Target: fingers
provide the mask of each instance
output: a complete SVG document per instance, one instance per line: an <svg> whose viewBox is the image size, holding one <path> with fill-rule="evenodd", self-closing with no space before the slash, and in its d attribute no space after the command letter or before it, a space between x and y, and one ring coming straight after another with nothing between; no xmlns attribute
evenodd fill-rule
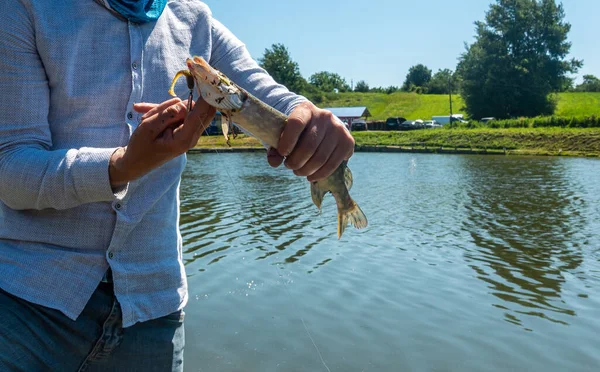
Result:
<svg viewBox="0 0 600 372"><path fill-rule="evenodd" d="M337 139L337 144L331 152L325 163L321 167L322 157L319 153L323 145L319 147L315 155L306 165L306 170L302 169L300 170L304 175L308 174L307 180L311 182L319 181L330 176L344 160L348 160L353 155L355 142L353 137L343 128L336 128L332 131L338 135L332 135L330 136ZM326 153L328 149L322 150Z"/></svg>
<svg viewBox="0 0 600 372"><path fill-rule="evenodd" d="M284 159L283 156L281 156L277 150L271 147L268 151L267 154L267 158L269 165L273 167L277 167L281 165Z"/></svg>
<svg viewBox="0 0 600 372"><path fill-rule="evenodd" d="M311 120L312 116L312 111L309 105L303 103L296 107L289 117L286 125L282 133L278 146L279 153L284 156L288 156L296 146L298 139Z"/></svg>
<svg viewBox="0 0 600 372"><path fill-rule="evenodd" d="M315 152L310 154L311 156L308 162L298 169L294 170L294 174L298 176L309 176L313 174L323 167L327 163L329 159L334 153L338 145L336 138L332 138L332 140L326 140L322 142Z"/></svg>
<svg viewBox="0 0 600 372"><path fill-rule="evenodd" d="M181 99L177 98L173 98L159 104L149 103L136 103L133 107L135 111L140 113L144 113L141 119L143 120L152 116L162 111L168 107L178 102L181 102Z"/></svg>
<svg viewBox="0 0 600 372"><path fill-rule="evenodd" d="M142 102L140 103L134 103L133 108L136 112L144 114L146 113L157 106L159 105L155 103L150 103Z"/></svg>
<svg viewBox="0 0 600 372"><path fill-rule="evenodd" d="M163 132L170 127L179 127L184 120L187 114L187 110L184 103L180 99L169 106L147 118L142 120L139 128L148 132L153 139L160 137L165 138ZM164 107L163 104L156 107Z"/></svg>
<svg viewBox="0 0 600 372"><path fill-rule="evenodd" d="M317 171L312 174L307 178L309 182L319 181L326 178L332 174L339 166L346 156L346 151L338 146L334 150L323 166L320 167Z"/></svg>
<svg viewBox="0 0 600 372"><path fill-rule="evenodd" d="M201 98L199 98L191 111L185 119L184 124L174 129L173 134L175 140L180 140L188 143L188 146L195 146L194 139L197 142L198 137L202 132L210 123L216 113L216 109L208 104Z"/></svg>
<svg viewBox="0 0 600 372"><path fill-rule="evenodd" d="M291 154L285 159L285 166L293 170L298 170L304 166L311 158L313 156L325 137L328 130L328 125L330 122L321 118L314 118L305 129ZM328 144L334 149L336 142ZM324 159L325 162L328 159Z"/></svg>

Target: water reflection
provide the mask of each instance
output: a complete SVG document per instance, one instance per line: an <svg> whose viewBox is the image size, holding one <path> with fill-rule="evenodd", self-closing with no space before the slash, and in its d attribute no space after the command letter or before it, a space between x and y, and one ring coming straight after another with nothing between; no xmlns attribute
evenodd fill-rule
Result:
<svg viewBox="0 0 600 372"><path fill-rule="evenodd" d="M494 306L505 310L506 322L522 325L522 315L541 317L557 323L568 324L568 318L559 315L575 316L575 311L561 299L562 286L565 281L565 273L575 271L583 262L579 231L584 228L585 220L580 213L585 202L577 193L579 187L567 178L564 162L553 159L528 159L524 161L498 158L491 161L476 157L463 159L464 172L469 178L467 193L469 200L466 205L467 217L463 222L463 229L469 232L477 249L469 249L465 255L478 278L488 283L493 295L502 300Z"/></svg>
<svg viewBox="0 0 600 372"><path fill-rule="evenodd" d="M268 167L262 154L243 154L243 156L219 154L193 155L193 161L188 162L188 168L184 174L181 187L181 219L180 223L184 244L185 264L188 265L201 258L204 265L196 271L206 271L207 267L240 250L255 251L254 260L263 260L287 250L287 255L279 259L274 263L293 263L297 261L316 245L328 237L322 234L310 235L315 226L307 228L318 211L311 201L308 183L304 179L297 177L283 169L272 169ZM189 268L188 275L194 275Z"/></svg>
<svg viewBox="0 0 600 372"><path fill-rule="evenodd" d="M599 370L600 361L596 348L600 326L598 319L600 274L599 251L600 161L554 159L360 153L350 163L356 179L352 192L369 218L370 226L362 231L350 230L338 241L336 234L336 213L333 198L326 199L320 217L310 198L308 184L285 169L270 169L262 154L204 154L191 156L181 186L181 223L190 297L186 312L186 371L290 371L323 370L311 339L318 345L332 371L480 371L530 370L534 371L557 370L574 371ZM304 320L313 337L307 337Z"/></svg>

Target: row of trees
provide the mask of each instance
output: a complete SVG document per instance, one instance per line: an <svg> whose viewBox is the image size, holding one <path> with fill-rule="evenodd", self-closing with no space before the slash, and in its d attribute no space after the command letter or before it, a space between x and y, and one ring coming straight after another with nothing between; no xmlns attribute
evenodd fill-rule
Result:
<svg viewBox="0 0 600 372"><path fill-rule="evenodd" d="M433 75L431 70L421 63L410 68L402 87L403 91L427 94L448 94L452 89L452 92L456 92L459 86L460 80L459 76L449 69L441 69Z"/></svg>
<svg viewBox="0 0 600 372"><path fill-rule="evenodd" d="M461 94L466 105L465 110L473 119L488 116L503 118L526 116L550 115L555 111L556 103L552 93L567 91L600 91L600 80L593 75L586 75L582 84L574 87L571 76L583 66L583 60L567 59L571 46L567 38L571 25L566 22L563 6L554 0L495 0L486 14L484 21L476 22L475 43L466 46L466 50L460 57L455 71L444 69L434 73L422 63L411 67L401 88L395 86L371 88L363 81L358 82L353 90L358 92L379 92L392 93L399 90L435 94L447 94L450 90ZM322 101L323 94L334 91L345 92L353 89L344 78L333 72L317 72L305 80L300 74L298 64L292 60L286 48L280 43L265 51L260 63L277 81L317 102Z"/></svg>
<svg viewBox="0 0 600 372"><path fill-rule="evenodd" d="M583 78L583 82L572 90L572 91L579 92L600 92L600 79L593 75L584 75Z"/></svg>
<svg viewBox="0 0 600 372"><path fill-rule="evenodd" d="M460 90L462 81L461 76L457 73L449 69L441 69L435 74L423 64L419 64L410 68L409 72L401 89L402 91L422 93L423 94L448 94L450 86L453 92ZM566 78L565 82L559 88L558 92L600 92L600 79L593 75L584 75L582 84L574 85L574 79L570 78Z"/></svg>
<svg viewBox="0 0 600 372"><path fill-rule="evenodd" d="M293 61L287 48L282 44L274 44L271 48L267 48L264 53L263 57L259 59L260 65L279 83L284 85L292 91L300 93L306 96L313 101L320 102L324 93L356 91L357 92L369 92L370 88L365 81L359 81L353 89L342 76L336 73L324 71L312 74L307 81L301 74L298 63Z"/></svg>

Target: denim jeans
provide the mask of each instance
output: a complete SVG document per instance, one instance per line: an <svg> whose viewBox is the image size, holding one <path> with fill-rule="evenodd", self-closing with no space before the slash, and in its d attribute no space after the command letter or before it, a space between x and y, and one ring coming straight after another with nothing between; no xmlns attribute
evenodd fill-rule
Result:
<svg viewBox="0 0 600 372"><path fill-rule="evenodd" d="M77 320L73 321L60 312L22 300L0 289L0 371L6 372L19 371L29 372L44 371L84 371L88 372L103 371L179 371L183 370L184 329L183 322L184 312L180 311L158 319L136 324L127 328L123 328L121 310L112 290L112 283L100 283L84 310Z"/></svg>

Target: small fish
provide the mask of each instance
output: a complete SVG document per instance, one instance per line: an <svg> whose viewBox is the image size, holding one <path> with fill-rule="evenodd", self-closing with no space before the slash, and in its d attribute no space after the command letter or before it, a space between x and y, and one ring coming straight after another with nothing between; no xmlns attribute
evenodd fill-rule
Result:
<svg viewBox="0 0 600 372"><path fill-rule="evenodd" d="M287 123L287 117L277 110L267 105L237 85L219 71L211 67L202 57L195 56L186 60L188 70L179 71L174 78L169 93L175 97L174 88L175 84L181 76L185 76L190 87L190 79L194 80L198 92L206 102L220 111L226 121L223 125L223 133L228 144L233 122L263 142L276 149L282 131ZM345 160L330 176L323 180L311 183L311 197L320 212L323 196L329 192L335 197L338 211L338 240L342 235L348 222L359 229L364 228L368 225L366 216L350 196L349 191L352 186L352 174Z"/></svg>

